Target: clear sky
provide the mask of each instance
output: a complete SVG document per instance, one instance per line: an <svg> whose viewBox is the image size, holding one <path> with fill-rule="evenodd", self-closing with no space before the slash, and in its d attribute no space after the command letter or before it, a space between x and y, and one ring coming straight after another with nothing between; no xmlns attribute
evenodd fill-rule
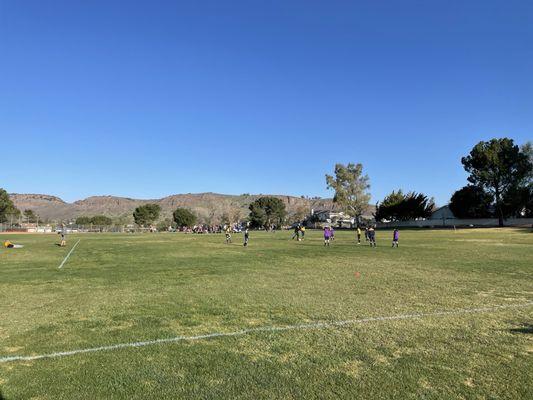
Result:
<svg viewBox="0 0 533 400"><path fill-rule="evenodd" d="M171 194L210 191L233 194L262 193L327 196L324 174L332 171L336 162L362 162L371 179L373 203L395 188L425 192L442 205L466 181L460 160L477 141L506 136L521 144L533 138L533 2L528 0L362 1L265 0L227 1L0 0L0 185L10 192L55 194L70 202L90 195L110 194L151 199Z"/></svg>

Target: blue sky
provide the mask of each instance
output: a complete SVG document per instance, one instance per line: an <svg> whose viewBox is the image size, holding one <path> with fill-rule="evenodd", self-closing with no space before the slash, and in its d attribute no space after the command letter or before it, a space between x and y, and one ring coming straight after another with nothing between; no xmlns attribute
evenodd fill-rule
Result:
<svg viewBox="0 0 533 400"><path fill-rule="evenodd" d="M70 202L90 195L109 194L153 199L170 194L211 191L225 193L274 193L327 196L324 174L332 171L336 162L362 162L371 179L373 203L395 188L420 191L435 197L438 204L444 204L453 192L466 183L460 160L477 141L506 136L520 143L533 139L533 3L529 1L227 1L27 1L0 0L0 185L10 192L55 194Z"/></svg>

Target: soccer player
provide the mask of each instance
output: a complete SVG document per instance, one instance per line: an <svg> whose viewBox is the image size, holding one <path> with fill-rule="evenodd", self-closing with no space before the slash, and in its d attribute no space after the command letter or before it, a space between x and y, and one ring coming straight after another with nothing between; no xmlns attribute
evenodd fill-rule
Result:
<svg viewBox="0 0 533 400"><path fill-rule="evenodd" d="M368 242L369 240L369 230L368 226L365 226L364 235L365 233L365 241Z"/></svg>
<svg viewBox="0 0 533 400"><path fill-rule="evenodd" d="M293 240L296 238L299 242L300 240L300 226L299 224L294 227L294 233L292 237L292 241Z"/></svg>
<svg viewBox="0 0 533 400"><path fill-rule="evenodd" d="M362 233L359 224L357 227L357 244L360 245L361 243L361 233Z"/></svg>
<svg viewBox="0 0 533 400"><path fill-rule="evenodd" d="M393 240L392 245L393 249L394 247L398 247L399 243L399 231L398 229L394 229L393 236Z"/></svg>
<svg viewBox="0 0 533 400"><path fill-rule="evenodd" d="M66 245L66 233L64 227L60 232L61 241L60 246L61 247L65 247Z"/></svg>
<svg viewBox="0 0 533 400"><path fill-rule="evenodd" d="M225 230L226 245L232 243L231 231L231 227L232 226L228 225Z"/></svg>
<svg viewBox="0 0 533 400"><path fill-rule="evenodd" d="M332 242L335 238L334 234L335 235L334 229L332 226L330 229L330 237Z"/></svg>
<svg viewBox="0 0 533 400"><path fill-rule="evenodd" d="M8 240L6 240L3 244L5 248L11 248L9 249L16 248L22 248L25 246L21 245L15 244L11 242Z"/></svg>
<svg viewBox="0 0 533 400"><path fill-rule="evenodd" d="M244 247L247 247L248 246L249 238L249 231L247 227L244 232Z"/></svg>
<svg viewBox="0 0 533 400"><path fill-rule="evenodd" d="M324 246L330 246L331 234L332 232L330 228L326 226L325 228L324 226Z"/></svg>
<svg viewBox="0 0 533 400"><path fill-rule="evenodd" d="M306 229L304 225L303 224L300 228L301 240L304 240L305 236L305 231Z"/></svg>
<svg viewBox="0 0 533 400"><path fill-rule="evenodd" d="M371 226L368 230L368 235L371 248L372 247L376 247L375 232L375 230L373 226Z"/></svg>

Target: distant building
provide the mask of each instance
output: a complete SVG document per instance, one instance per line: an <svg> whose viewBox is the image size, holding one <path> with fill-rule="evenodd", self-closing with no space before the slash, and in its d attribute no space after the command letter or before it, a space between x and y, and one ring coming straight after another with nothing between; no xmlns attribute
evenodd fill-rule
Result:
<svg viewBox="0 0 533 400"><path fill-rule="evenodd" d="M36 223L21 223L20 225L21 231L24 231L30 233L51 233L53 228L49 225L39 225Z"/></svg>
<svg viewBox="0 0 533 400"><path fill-rule="evenodd" d="M453 213L450 209L449 205L445 205L435 210L432 214L428 219L431 220L443 220L456 219L455 215Z"/></svg>
<svg viewBox="0 0 533 400"><path fill-rule="evenodd" d="M306 220L305 224L309 227L322 227L327 225L335 227L352 228L357 225L356 218L341 211L329 209L321 209L317 210L311 210L311 215ZM368 212L361 216L361 222L373 221L375 217Z"/></svg>
<svg viewBox="0 0 533 400"><path fill-rule="evenodd" d="M318 223L326 223L339 225L337 224L341 223L353 224L355 219L345 213L332 210L324 209L326 210L311 210L311 219Z"/></svg>

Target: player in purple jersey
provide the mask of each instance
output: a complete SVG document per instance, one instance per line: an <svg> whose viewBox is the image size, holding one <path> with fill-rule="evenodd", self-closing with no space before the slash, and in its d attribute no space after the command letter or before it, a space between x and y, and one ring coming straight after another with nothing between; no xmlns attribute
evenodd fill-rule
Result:
<svg viewBox="0 0 533 400"><path fill-rule="evenodd" d="M330 228L326 226L325 228L324 226L324 246L330 246L330 241L332 236L332 232Z"/></svg>
<svg viewBox="0 0 533 400"><path fill-rule="evenodd" d="M394 228L393 237L392 247L398 247L399 243L399 230Z"/></svg>

